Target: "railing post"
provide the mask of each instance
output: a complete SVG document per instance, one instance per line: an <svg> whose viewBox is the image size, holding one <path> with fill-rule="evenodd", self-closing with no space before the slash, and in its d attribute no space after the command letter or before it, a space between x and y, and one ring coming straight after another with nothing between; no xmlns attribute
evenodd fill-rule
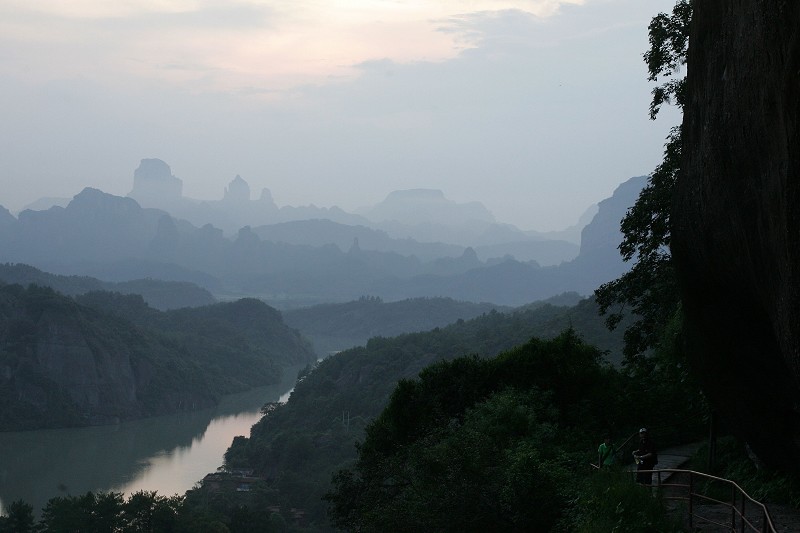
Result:
<svg viewBox="0 0 800 533"><path fill-rule="evenodd" d="M717 418L715 413L712 409L710 416L709 425L709 435L708 458L708 470L711 474L714 470L716 462L717 434Z"/></svg>
<svg viewBox="0 0 800 533"><path fill-rule="evenodd" d="M731 531L734 532L736 531L736 515L737 511L736 506L736 490L735 486L731 483L731 520L732 518L731 527Z"/></svg>
<svg viewBox="0 0 800 533"><path fill-rule="evenodd" d="M741 510L740 517L741 515L740 529L740 533L744 533L745 529L745 507L746 499L744 495L742 493L741 498Z"/></svg>
<svg viewBox="0 0 800 533"><path fill-rule="evenodd" d="M693 528L693 473L691 472L689 473L688 492L688 507L689 529L692 530Z"/></svg>

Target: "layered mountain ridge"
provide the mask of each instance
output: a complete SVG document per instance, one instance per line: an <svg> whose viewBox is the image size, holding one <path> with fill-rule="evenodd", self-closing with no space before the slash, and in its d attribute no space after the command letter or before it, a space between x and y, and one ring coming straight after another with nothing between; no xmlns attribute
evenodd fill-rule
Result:
<svg viewBox="0 0 800 533"><path fill-rule="evenodd" d="M321 220L292 223L284 226L241 227L235 237L226 237L223 231L209 224L199 227L156 208L144 208L131 198L116 197L91 188L84 189L64 208L55 206L45 211L23 211L17 220L9 214L0 221L0 261L29 264L54 273L88 275L115 282L146 278L195 283L222 297L256 296L282 308L332 301L344 302L369 294L393 301L422 296L442 296L466 301L495 303L501 305L520 305L568 291L589 295L599 284L619 276L626 268L615 250L620 238L618 223L645 182L640 176L619 187L611 199L599 203L598 213L583 231L581 251L575 259L546 267L534 261L521 261L509 256L482 259L489 255L484 249L394 239L375 229ZM350 245L345 251L339 246L349 241Z"/></svg>

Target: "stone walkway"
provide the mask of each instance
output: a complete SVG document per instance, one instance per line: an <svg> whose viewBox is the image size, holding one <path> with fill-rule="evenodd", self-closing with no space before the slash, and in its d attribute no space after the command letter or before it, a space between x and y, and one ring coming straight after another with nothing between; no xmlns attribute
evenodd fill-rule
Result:
<svg viewBox="0 0 800 533"><path fill-rule="evenodd" d="M691 443L669 448L658 452L658 460L657 469L679 469L698 451L703 443Z"/></svg>

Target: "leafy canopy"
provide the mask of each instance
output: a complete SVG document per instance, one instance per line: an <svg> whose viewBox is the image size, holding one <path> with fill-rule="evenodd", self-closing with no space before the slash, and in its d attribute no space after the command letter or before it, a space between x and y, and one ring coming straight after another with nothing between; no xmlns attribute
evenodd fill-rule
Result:
<svg viewBox="0 0 800 533"><path fill-rule="evenodd" d="M619 248L624 261L634 261L633 268L619 278L603 285L594 292L602 314L608 314L606 324L613 330L622 319L626 306L639 319L625 331L625 357L634 360L655 346L661 337L664 327L679 309L679 299L670 250L670 217L673 192L680 167L682 145L680 126L671 130L666 142L663 161L650 176L636 203L627 212L621 223L623 240ZM650 49L643 55L648 67L649 81L664 81L653 89L650 107L650 118L655 119L663 103L673 103L682 108L684 103L685 77L677 78L681 65L685 64L692 8L690 0L678 0L671 14L660 13L653 18L649 26Z"/></svg>

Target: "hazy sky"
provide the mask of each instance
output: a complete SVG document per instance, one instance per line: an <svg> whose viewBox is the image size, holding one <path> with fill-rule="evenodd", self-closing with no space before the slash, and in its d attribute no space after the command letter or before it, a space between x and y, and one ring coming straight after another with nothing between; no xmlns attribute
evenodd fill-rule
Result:
<svg viewBox="0 0 800 533"><path fill-rule="evenodd" d="M269 187L278 205L337 205L348 210L380 202L392 189L437 188L457 202L480 200L501 220L528 229L559 229L573 224L588 206L610 195L617 185L631 176L650 173L661 158L665 134L679 119L673 110L652 123L647 116L650 86L641 57L647 46L647 25L653 14L670 10L675 0L36 0L3 0L0 6L0 204L14 211L43 196L70 197L89 185L120 196L129 193L140 158L163 158L184 184L184 196L218 200L233 177L240 173L255 193Z"/></svg>

